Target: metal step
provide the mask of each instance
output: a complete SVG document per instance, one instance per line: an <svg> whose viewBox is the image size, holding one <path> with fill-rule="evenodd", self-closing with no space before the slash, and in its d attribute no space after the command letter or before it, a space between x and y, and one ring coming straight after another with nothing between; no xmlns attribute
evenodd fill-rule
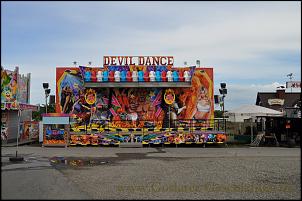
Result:
<svg viewBox="0 0 302 201"><path fill-rule="evenodd" d="M261 141L265 134L266 133L260 133L258 134L257 134L256 138L254 140L250 145L250 146L254 146L258 147Z"/></svg>

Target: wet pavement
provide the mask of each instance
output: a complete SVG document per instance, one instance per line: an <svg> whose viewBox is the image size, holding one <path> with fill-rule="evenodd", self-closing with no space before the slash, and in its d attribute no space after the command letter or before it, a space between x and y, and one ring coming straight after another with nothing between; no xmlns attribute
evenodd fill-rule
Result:
<svg viewBox="0 0 302 201"><path fill-rule="evenodd" d="M19 153L25 158L23 162L13 163L9 161L9 157L15 156L15 149L9 148L2 148L1 162L2 166L2 199L199 199L301 199L301 194L301 154L300 149L292 148L263 148L259 147L247 148L165 148L161 147L149 148L95 148L91 147L83 148L79 147L69 148L45 148L25 146L19 148Z"/></svg>

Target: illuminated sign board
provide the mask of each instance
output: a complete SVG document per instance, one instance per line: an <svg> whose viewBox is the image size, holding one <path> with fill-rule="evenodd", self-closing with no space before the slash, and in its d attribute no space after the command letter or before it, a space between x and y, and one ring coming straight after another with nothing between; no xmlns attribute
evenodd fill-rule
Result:
<svg viewBox="0 0 302 201"><path fill-rule="evenodd" d="M268 104L271 105L284 105L284 99L268 99Z"/></svg>
<svg viewBox="0 0 302 201"><path fill-rule="evenodd" d="M138 65L157 66L173 66L174 62L174 57L172 56L104 56L103 59L103 65L106 66L120 66L127 65L125 66L132 65Z"/></svg>

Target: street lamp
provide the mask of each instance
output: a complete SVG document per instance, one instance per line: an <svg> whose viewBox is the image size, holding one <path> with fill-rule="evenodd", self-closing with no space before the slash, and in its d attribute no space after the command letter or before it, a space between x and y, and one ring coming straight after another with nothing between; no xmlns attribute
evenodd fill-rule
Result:
<svg viewBox="0 0 302 201"><path fill-rule="evenodd" d="M227 83L220 83L221 89L220 87L219 91L222 96L222 103L223 115L224 129L225 134L226 132L226 127L225 116L224 109L225 111L224 99L227 93L226 84Z"/></svg>
<svg viewBox="0 0 302 201"><path fill-rule="evenodd" d="M46 114L47 112L47 99L50 93L51 89L47 88L49 87L49 84L47 83L43 83L43 87L45 91L45 96L46 106L45 104L46 110Z"/></svg>
<svg viewBox="0 0 302 201"><path fill-rule="evenodd" d="M73 63L76 67L77 62L75 61Z"/></svg>

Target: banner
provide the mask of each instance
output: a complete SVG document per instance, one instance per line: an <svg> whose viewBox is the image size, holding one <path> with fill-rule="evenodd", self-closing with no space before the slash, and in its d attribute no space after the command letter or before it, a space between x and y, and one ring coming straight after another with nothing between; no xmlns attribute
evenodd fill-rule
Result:
<svg viewBox="0 0 302 201"><path fill-rule="evenodd" d="M21 103L20 104L16 101L12 103L9 102L5 103L1 103L1 110L6 110L4 109L11 110L19 110L17 109L23 110L27 110L38 111L38 107L37 105L33 105Z"/></svg>
<svg viewBox="0 0 302 201"><path fill-rule="evenodd" d="M299 81L290 81L286 82L286 88L301 88L301 82Z"/></svg>
<svg viewBox="0 0 302 201"><path fill-rule="evenodd" d="M173 66L174 62L174 60L173 56L104 56L103 59L103 65L106 66L110 65L113 66L117 66L117 65L121 66L126 65L126 66L130 65L137 66L143 65L148 66L146 65L153 66L160 66L158 65L167 66Z"/></svg>

